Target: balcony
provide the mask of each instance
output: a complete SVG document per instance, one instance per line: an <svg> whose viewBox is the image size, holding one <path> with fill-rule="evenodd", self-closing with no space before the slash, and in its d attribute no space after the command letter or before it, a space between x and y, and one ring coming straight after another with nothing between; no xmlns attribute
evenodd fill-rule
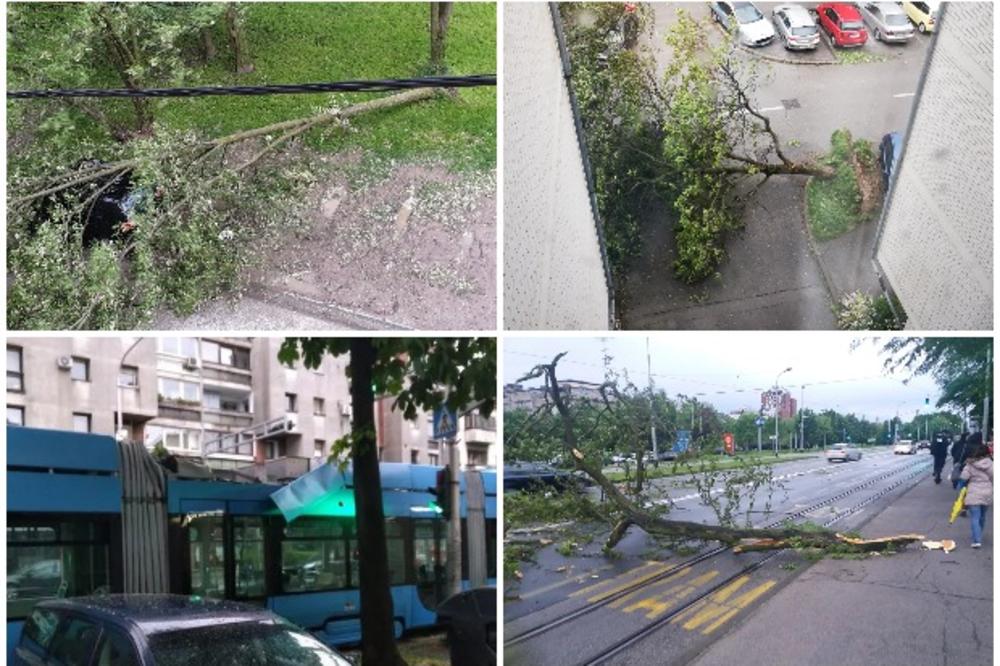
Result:
<svg viewBox="0 0 1000 666"><path fill-rule="evenodd" d="M470 445L477 444L487 447L496 442L496 422L494 418L485 418L477 414L470 414L463 417L463 425L464 429L463 436L465 442Z"/></svg>

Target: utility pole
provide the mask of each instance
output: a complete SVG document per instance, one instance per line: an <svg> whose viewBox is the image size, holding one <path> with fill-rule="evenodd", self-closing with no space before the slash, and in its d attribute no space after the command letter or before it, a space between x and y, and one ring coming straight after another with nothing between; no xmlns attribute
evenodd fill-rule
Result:
<svg viewBox="0 0 1000 666"><path fill-rule="evenodd" d="M654 408L653 389L653 384L651 376L651 362L649 336L646 337L647 354L647 369L649 392L650 420L650 427L652 447L654 466L658 467L658 449L655 422Z"/></svg>
<svg viewBox="0 0 1000 666"><path fill-rule="evenodd" d="M800 430L799 449L804 451L804 422L805 416L803 407L804 403L804 392L805 386L804 383L801 387L799 410L800 410Z"/></svg>
<svg viewBox="0 0 1000 666"><path fill-rule="evenodd" d="M987 369L986 385L986 392L984 400L983 415L981 426L982 436L982 441L984 445L988 443L989 433L989 428L990 384L990 373ZM991 368L992 347L987 350L987 361L986 368Z"/></svg>
<svg viewBox="0 0 1000 666"><path fill-rule="evenodd" d="M449 466L451 471L449 492L451 513L448 519L447 559L447 583L449 596L460 593L462 586L461 576L462 568L461 555L462 551L461 540L459 457L457 439L453 437L449 439Z"/></svg>

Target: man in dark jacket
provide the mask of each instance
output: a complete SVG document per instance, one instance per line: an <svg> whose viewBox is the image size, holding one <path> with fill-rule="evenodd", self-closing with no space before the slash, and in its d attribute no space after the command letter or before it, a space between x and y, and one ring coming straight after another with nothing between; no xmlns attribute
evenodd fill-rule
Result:
<svg viewBox="0 0 1000 666"><path fill-rule="evenodd" d="M948 452L948 448L952 438L950 431L937 431L934 436L931 445L931 453L934 459L934 477L936 485L941 483L941 475Z"/></svg>

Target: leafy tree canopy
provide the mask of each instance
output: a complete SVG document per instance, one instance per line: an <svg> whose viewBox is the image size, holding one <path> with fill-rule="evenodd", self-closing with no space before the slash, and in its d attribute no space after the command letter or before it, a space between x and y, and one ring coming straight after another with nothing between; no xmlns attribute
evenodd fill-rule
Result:
<svg viewBox="0 0 1000 666"><path fill-rule="evenodd" d="M886 356L885 367L890 370L908 370L912 376L931 375L942 392L936 404L939 408L950 406L958 409L981 408L985 397L990 394L993 383L993 368L992 364L993 346L992 338L895 338L885 343L881 351Z"/></svg>

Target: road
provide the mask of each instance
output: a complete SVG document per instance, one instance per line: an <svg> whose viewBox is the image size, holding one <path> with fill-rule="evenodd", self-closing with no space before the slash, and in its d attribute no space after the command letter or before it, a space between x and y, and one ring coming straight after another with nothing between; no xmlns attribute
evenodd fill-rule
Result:
<svg viewBox="0 0 1000 666"><path fill-rule="evenodd" d="M505 603L505 663L512 666L543 663L558 666L597 663L620 664L687 664L745 621L752 623L755 612L809 565L796 552L733 554L726 548L705 548L697 553L664 551L641 531L633 528L619 546L620 559L599 558L600 539L568 559L547 548L538 554L537 566L527 568L517 599ZM898 456L879 448L853 463L831 464L819 457L775 465L774 476L785 486L772 496L772 513L753 513L753 523L761 526L789 519L825 524L843 530L856 529L927 475L931 462L930 455ZM670 478L656 481L658 488L672 497L676 506L671 515L681 520L713 522L713 513L692 494L691 487Z"/></svg>
<svg viewBox="0 0 1000 666"><path fill-rule="evenodd" d="M644 247L628 274L621 303L623 328L635 329L835 329L830 288L837 294L856 289L875 291L878 286L871 263L876 223L865 223L843 237L817 248L833 283L829 288L817 258L811 253L803 215L804 178L776 176L761 188L745 214L745 229L727 240L728 257L719 268L718 277L695 286L682 285L667 268L674 259L671 209L650 204L643 220ZM741 49L740 55L758 64L760 77L754 97L758 109L767 113L788 154L798 160L827 153L834 130L847 127L855 137L878 142L885 133L905 129L931 37L917 34L908 44L891 47L871 41L863 50L874 62L820 65L800 64L836 58L824 41L814 54L787 53L776 43L759 50ZM647 41L661 74L672 56L662 40L676 21L677 2L654 4L653 36ZM685 3L684 8L696 18L708 20L710 12L705 3ZM777 3L758 3L767 17ZM713 26L711 40L722 40L723 34Z"/></svg>

